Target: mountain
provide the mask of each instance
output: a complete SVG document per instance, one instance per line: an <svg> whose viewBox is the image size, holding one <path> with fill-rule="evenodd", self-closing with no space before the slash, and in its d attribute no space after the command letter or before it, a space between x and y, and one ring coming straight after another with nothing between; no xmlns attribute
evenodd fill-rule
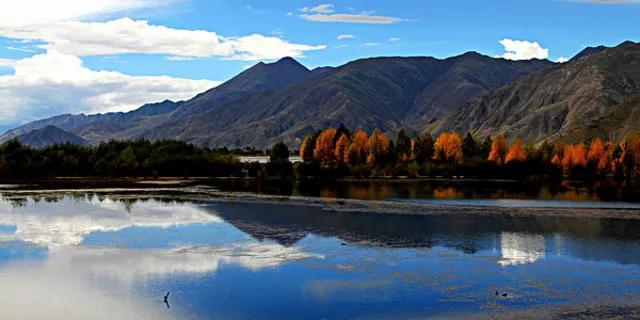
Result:
<svg viewBox="0 0 640 320"><path fill-rule="evenodd" d="M640 134L640 92L623 103L612 108L601 116L582 126L578 126L566 134L565 139L571 141L589 140L598 137L612 141L622 141L627 135L634 134Z"/></svg>
<svg viewBox="0 0 640 320"><path fill-rule="evenodd" d="M338 67L324 67L310 70L291 58L285 58L273 63L259 63L219 86L211 89L185 102L177 103L152 114L138 110L125 113L85 116L65 115L34 122L6 133L0 140L47 125L55 125L86 139L93 144L112 139L178 139L211 147L223 146L232 147L252 146L262 149L282 139L295 148L307 133L330 126L337 126L343 123L350 128L363 128L371 130L377 127L389 132L409 127L418 130L454 111L470 100L503 86L522 76L555 65L547 60L513 61L494 58L470 52L462 55L446 59L437 59L429 57L383 57L357 60Z"/></svg>
<svg viewBox="0 0 640 320"><path fill-rule="evenodd" d="M40 148L51 145L57 144L68 143L80 145L88 145L89 143L85 140L71 133L65 131L57 127L49 125L39 129L34 130L16 137L15 138L23 144L36 148Z"/></svg>
<svg viewBox="0 0 640 320"><path fill-rule="evenodd" d="M239 147L247 145L264 148L281 139L295 147L305 134L329 126L337 126L342 123L351 128L363 127L369 130L378 127L388 131L416 125L418 129L422 124L417 117L435 117L454 110L469 99L499 87L521 76L553 64L547 61L534 61L518 62L492 58L473 53L442 60L425 57L396 57L361 59L336 68L323 68L321 72L312 72L312 76L293 82L281 88L261 90L230 101L204 104L193 113L160 125L145 132L140 136L154 140L158 139L177 138L212 147L219 146ZM437 103L441 104L440 109L433 107ZM217 92L216 87L209 94Z"/></svg>
<svg viewBox="0 0 640 320"><path fill-rule="evenodd" d="M609 48L605 46L597 46L595 47L588 47L583 50L573 57L572 60L580 59L580 58L594 54L597 54Z"/></svg>
<svg viewBox="0 0 640 320"><path fill-rule="evenodd" d="M77 115L66 114L32 122L15 129L6 132L0 138L0 142L8 140L48 126L54 126L82 137L91 143L97 143L111 139L116 135L130 128L145 124L151 118L155 119L178 108L183 103L166 100L162 102L147 104L133 111L90 115L81 114Z"/></svg>
<svg viewBox="0 0 640 320"><path fill-rule="evenodd" d="M509 137L519 136L528 141L536 142L564 137L580 130L586 125L608 113L614 107L625 103L640 91L640 43L626 42L616 47L603 49L559 65L530 74L488 94L473 100L455 112L428 126L428 130L434 132L446 131L469 132L481 137L489 135L505 134ZM606 132L617 130L615 121L602 121L600 129Z"/></svg>

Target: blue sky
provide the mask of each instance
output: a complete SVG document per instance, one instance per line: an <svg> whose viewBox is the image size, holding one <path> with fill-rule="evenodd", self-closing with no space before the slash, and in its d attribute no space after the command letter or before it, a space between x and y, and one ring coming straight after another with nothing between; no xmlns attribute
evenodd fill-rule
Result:
<svg viewBox="0 0 640 320"><path fill-rule="evenodd" d="M572 56L587 46L602 45L612 46L626 40L640 41L640 1L609 0L461 1L396 0L390 1L338 0L334 1L182 0L61 0L49 5L36 0L0 0L0 102L0 129L59 113L87 113L130 110L144 103L168 98L183 99L226 80L259 61L272 61L284 55L292 55L310 68L328 65L336 66L355 59L376 56L433 56L443 58L472 50L492 56L503 56L510 59L547 58L554 61Z"/></svg>

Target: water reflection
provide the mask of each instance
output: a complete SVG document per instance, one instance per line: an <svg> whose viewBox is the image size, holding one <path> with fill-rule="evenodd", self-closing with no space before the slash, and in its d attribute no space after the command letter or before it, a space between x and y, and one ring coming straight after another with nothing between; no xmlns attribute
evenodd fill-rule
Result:
<svg viewBox="0 0 640 320"><path fill-rule="evenodd" d="M12 294L0 297L3 317L24 319L201 318L332 318L409 317L449 315L453 309L460 314L539 307L549 303L585 302L591 299L629 297L640 291L640 222L624 220L587 218L488 216L406 216L359 213L329 212L320 207L282 203L272 204L226 202L221 200L181 201L179 197L168 195L153 198L131 195L59 194L55 195L9 196L0 201L0 286ZM509 291L509 299L496 300L495 290ZM171 290L170 309L162 297ZM378 195L389 192L379 188ZM451 191L442 190L444 198Z"/></svg>
<svg viewBox="0 0 640 320"><path fill-rule="evenodd" d="M503 266L513 266L536 262L538 260L542 258L546 255L545 244L545 238L540 235L521 234L510 232L504 232L501 234L500 249L502 259L498 262Z"/></svg>
<svg viewBox="0 0 640 320"><path fill-rule="evenodd" d="M481 251L498 251L502 253L502 265L515 265L535 261L549 254L571 256L588 260L601 260L629 264L640 264L640 223L636 221L594 218L575 219L563 217L515 217L501 216L487 217L459 216L407 216L372 214L330 213L317 208L266 204L218 204L211 207L227 222L258 239L272 240L286 246L292 246L310 234L339 238L349 242L368 246L390 248L428 248L440 246L471 254ZM547 242L555 242L550 247Z"/></svg>
<svg viewBox="0 0 640 320"><path fill-rule="evenodd" d="M609 181L594 182L590 184L570 181L552 182L543 183L535 180L529 181L484 181L462 180L353 180L333 181L329 182L309 180L286 182L250 180L213 180L208 183L224 190L252 192L277 195L322 197L329 198L346 198L372 200L399 199L508 199L531 200L583 201L614 201L637 202L640 197L640 188L634 185Z"/></svg>

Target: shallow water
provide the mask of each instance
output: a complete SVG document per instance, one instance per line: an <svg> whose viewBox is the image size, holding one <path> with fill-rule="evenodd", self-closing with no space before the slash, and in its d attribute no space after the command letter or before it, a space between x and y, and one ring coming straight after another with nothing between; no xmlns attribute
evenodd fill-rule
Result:
<svg viewBox="0 0 640 320"><path fill-rule="evenodd" d="M586 219L550 218L411 216L368 214L330 213L319 208L282 204L255 204L197 201L179 201L175 198L76 195L14 196L0 200L0 286L5 292L0 298L4 319L118 319L122 318L253 319L322 319L442 317L484 314L493 315L511 311L605 302L626 303L640 300L640 222L591 218ZM170 290L169 309L161 297Z"/></svg>

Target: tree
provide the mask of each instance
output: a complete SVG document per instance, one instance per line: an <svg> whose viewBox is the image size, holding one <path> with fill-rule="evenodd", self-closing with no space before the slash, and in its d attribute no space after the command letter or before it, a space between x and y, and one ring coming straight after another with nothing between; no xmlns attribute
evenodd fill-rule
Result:
<svg viewBox="0 0 640 320"><path fill-rule="evenodd" d="M483 159L487 159L488 158L490 154L493 141L490 136L487 136L483 142L482 142L479 153L479 157Z"/></svg>
<svg viewBox="0 0 640 320"><path fill-rule="evenodd" d="M398 132L395 148L395 152L399 159L404 162L408 161L411 156L412 142L410 138L405 134L404 128Z"/></svg>
<svg viewBox="0 0 640 320"><path fill-rule="evenodd" d="M346 155L346 150L348 145L349 139L348 139L346 134L342 134L338 140L337 140L335 148L335 158L337 162L341 163L345 161Z"/></svg>
<svg viewBox="0 0 640 320"><path fill-rule="evenodd" d="M587 155L588 162L591 166L595 167L598 173L604 172L607 168L609 164L607 152L605 148L605 144L599 138L595 138L592 142Z"/></svg>
<svg viewBox="0 0 640 320"><path fill-rule="evenodd" d="M434 157L434 140L430 134L426 134L422 137L418 137L414 140L413 147L413 159L419 163L423 163L430 159Z"/></svg>
<svg viewBox="0 0 640 320"><path fill-rule="evenodd" d="M299 154L303 161L308 162L308 161L312 161L314 156L314 152L317 136L318 138L319 133L314 133L312 134L308 134L304 139L301 145L300 150L300 154Z"/></svg>
<svg viewBox="0 0 640 320"><path fill-rule="evenodd" d="M527 156L527 150L523 147L521 139L517 136L514 142L510 148L507 154L505 159L505 163L509 163L515 161L522 161L526 160Z"/></svg>
<svg viewBox="0 0 640 320"><path fill-rule="evenodd" d="M377 164L381 164L390 150L390 142L386 135L378 129L376 129L369 138L369 154L367 158L367 165L373 168Z"/></svg>
<svg viewBox="0 0 640 320"><path fill-rule="evenodd" d="M282 141L277 143L271 148L270 155L270 162L275 163L289 162L289 157L290 153L288 148L286 144Z"/></svg>
<svg viewBox="0 0 640 320"><path fill-rule="evenodd" d="M487 160L494 162L498 164L502 164L505 162L508 151L508 147L506 139L503 135L499 135L493 139L490 153Z"/></svg>
<svg viewBox="0 0 640 320"><path fill-rule="evenodd" d="M463 156L462 151L462 139L457 133L453 133L449 134L445 132L442 132L434 144L435 156L438 160L453 161L457 162L461 160Z"/></svg>
<svg viewBox="0 0 640 320"><path fill-rule="evenodd" d="M480 149L477 143L471 134L471 133L468 132L465 137L462 144L462 152L464 157L467 158L472 158L476 157L480 153Z"/></svg>
<svg viewBox="0 0 640 320"><path fill-rule="evenodd" d="M334 128L328 128L321 132L316 141L314 152L314 158L322 162L322 163L329 164L335 162L335 140L334 140L337 130Z"/></svg>
<svg viewBox="0 0 640 320"><path fill-rule="evenodd" d="M367 161L369 146L369 141L368 134L361 128L353 137L351 142L348 147L346 153L346 162L352 165L358 165L363 164Z"/></svg>
<svg viewBox="0 0 640 320"><path fill-rule="evenodd" d="M561 162L562 166L567 172L572 169L585 166L587 162L587 154L584 143L580 143L575 145L568 145L565 147L563 157Z"/></svg>

